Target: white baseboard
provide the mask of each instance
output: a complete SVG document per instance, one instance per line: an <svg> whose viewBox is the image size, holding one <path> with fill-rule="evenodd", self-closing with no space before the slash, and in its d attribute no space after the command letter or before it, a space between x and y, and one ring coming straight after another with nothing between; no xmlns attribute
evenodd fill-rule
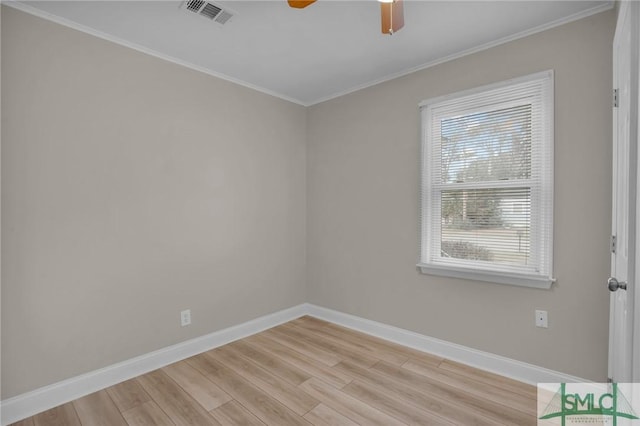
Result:
<svg viewBox="0 0 640 426"><path fill-rule="evenodd" d="M538 383L559 383L590 382L588 380L523 362L486 352L427 336L396 327L310 304L307 304L308 315L377 337L409 347L478 368L520 381L534 385Z"/></svg>
<svg viewBox="0 0 640 426"><path fill-rule="evenodd" d="M0 405L1 423L4 426L65 403L156 369L262 331L304 315L309 311L306 303L260 317L253 320L174 345L53 384L2 401Z"/></svg>
<svg viewBox="0 0 640 426"><path fill-rule="evenodd" d="M65 403L189 357L229 343L305 315L309 315L377 337L475 367L528 383L588 382L587 380L555 371L423 335L396 327L310 304L305 303L197 338L168 347L47 386L0 402L1 424L4 426Z"/></svg>

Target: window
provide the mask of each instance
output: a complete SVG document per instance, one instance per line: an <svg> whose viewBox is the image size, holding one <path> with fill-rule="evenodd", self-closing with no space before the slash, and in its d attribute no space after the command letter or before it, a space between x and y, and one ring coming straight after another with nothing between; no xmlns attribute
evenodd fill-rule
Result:
<svg viewBox="0 0 640 426"><path fill-rule="evenodd" d="M553 148L553 71L549 71L476 89L428 100L420 104L422 119L422 225L420 267L423 273L543 288L549 288L552 282L552 256Z"/></svg>

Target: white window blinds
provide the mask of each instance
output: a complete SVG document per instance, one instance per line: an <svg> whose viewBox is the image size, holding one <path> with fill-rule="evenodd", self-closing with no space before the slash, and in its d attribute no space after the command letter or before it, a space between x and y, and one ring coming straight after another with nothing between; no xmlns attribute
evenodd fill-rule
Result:
<svg viewBox="0 0 640 426"><path fill-rule="evenodd" d="M539 287L549 287L552 279L553 126L553 73L549 71L481 88L426 101L421 104L423 137L422 180L422 241L420 266L423 272Z"/></svg>

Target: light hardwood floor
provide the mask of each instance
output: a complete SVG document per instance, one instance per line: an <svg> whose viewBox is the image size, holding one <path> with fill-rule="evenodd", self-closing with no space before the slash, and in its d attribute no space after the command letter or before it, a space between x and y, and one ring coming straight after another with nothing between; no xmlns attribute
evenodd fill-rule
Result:
<svg viewBox="0 0 640 426"><path fill-rule="evenodd" d="M532 386L407 348L310 317L303 317L288 323L135 378L47 411L17 423L30 426L49 425L198 425L382 425L536 425L536 388Z"/></svg>

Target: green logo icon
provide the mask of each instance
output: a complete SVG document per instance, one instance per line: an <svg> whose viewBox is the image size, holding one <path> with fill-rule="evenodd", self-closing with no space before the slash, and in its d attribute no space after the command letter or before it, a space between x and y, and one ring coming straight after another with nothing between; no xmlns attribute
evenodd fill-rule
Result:
<svg viewBox="0 0 640 426"><path fill-rule="evenodd" d="M562 426L565 426L567 417L580 416L611 416L613 426L616 426L618 418L634 419L639 419L628 400L618 388L618 384L614 383L609 384L608 389L604 392L599 393L595 392L567 392L566 383L561 383L559 389L555 394L539 418L542 420L556 418L560 418Z"/></svg>

